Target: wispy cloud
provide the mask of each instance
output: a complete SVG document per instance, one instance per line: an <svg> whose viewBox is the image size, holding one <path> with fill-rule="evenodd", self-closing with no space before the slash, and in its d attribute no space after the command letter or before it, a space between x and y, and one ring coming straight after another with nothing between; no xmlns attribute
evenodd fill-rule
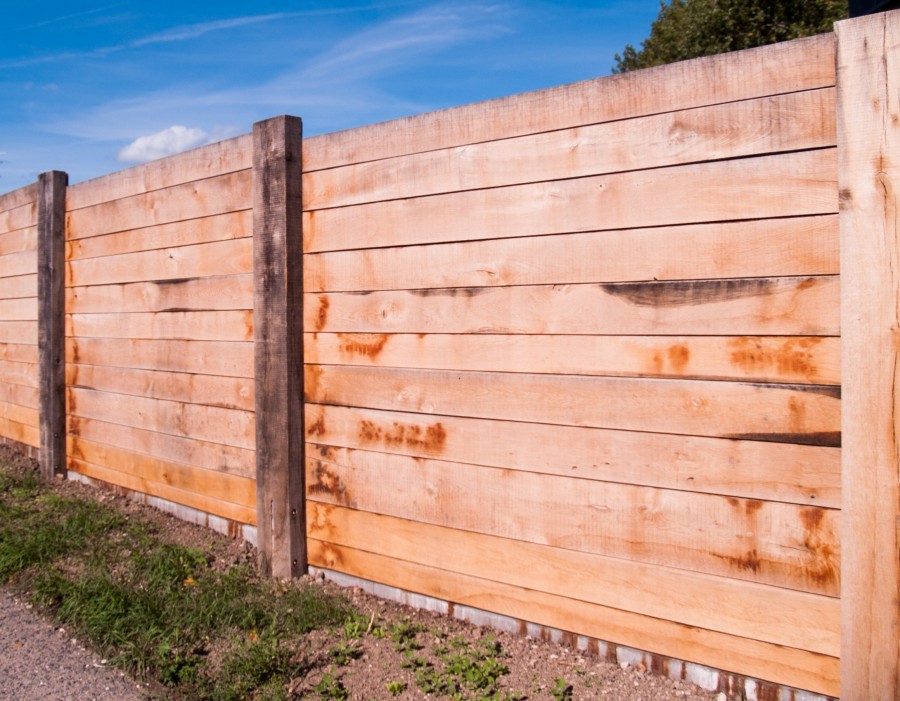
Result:
<svg viewBox="0 0 900 701"><path fill-rule="evenodd" d="M209 136L205 131L195 128L190 128L180 125L173 125L159 132L140 137L119 151L118 160L125 163L142 163L178 153L208 143Z"/></svg>

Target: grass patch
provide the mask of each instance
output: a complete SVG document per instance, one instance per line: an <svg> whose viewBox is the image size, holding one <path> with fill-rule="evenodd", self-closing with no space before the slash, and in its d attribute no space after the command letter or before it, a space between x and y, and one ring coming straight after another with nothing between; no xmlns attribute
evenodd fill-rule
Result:
<svg viewBox="0 0 900 701"><path fill-rule="evenodd" d="M164 688L166 698L224 701L243 699L286 699L289 681L308 673L311 663L301 655L303 635L319 628L351 625L359 618L345 600L327 595L313 585L285 584L261 579L244 563L216 569L202 551L161 540L153 524L132 518L93 500L59 496L34 474L0 463L0 577L15 589L30 592L34 601L91 641L95 649L120 668ZM324 684L317 692L324 698L340 698L340 686ZM342 658L353 654L350 648L336 652Z"/></svg>

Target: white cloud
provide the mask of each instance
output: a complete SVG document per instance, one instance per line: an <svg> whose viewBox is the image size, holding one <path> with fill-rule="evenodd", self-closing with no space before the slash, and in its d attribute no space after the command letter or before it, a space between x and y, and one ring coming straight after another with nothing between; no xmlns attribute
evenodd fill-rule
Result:
<svg viewBox="0 0 900 701"><path fill-rule="evenodd" d="M174 125L159 132L139 137L129 145L121 149L118 154L118 161L128 163L142 163L178 153L208 143L209 137L207 133L200 129L187 127L180 125Z"/></svg>

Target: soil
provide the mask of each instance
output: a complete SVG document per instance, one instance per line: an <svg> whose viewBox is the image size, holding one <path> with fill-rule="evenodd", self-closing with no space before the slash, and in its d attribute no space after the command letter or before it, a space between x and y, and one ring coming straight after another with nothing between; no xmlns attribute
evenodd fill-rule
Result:
<svg viewBox="0 0 900 701"><path fill-rule="evenodd" d="M597 699L621 701L725 700L725 694L706 691L688 683L652 674L641 666L616 665L562 644L480 628L453 618L379 599L355 587L342 588L319 577L306 577L308 583L345 595L373 627L388 631L406 621L420 631L414 638L419 647L411 654L439 664L434 648L453 640L475 649L491 640L499 642L501 663L509 670L502 678L501 694L509 692L509 698L546 699ZM43 619L10 593L0 590L0 651L0 701L63 700L129 701L165 697L165 689L151 684L151 689L113 669L66 630ZM332 650L348 643L343 630L323 630L311 634L299 654L322 658L323 664L306 678L292 681L293 698L320 698L315 687L326 673L340 680L352 700L400 700L435 698L419 690L407 656L397 650L396 637L367 634L351 644L354 658L335 663L327 657ZM74 482L58 481L53 488L65 493L95 499L122 510L127 515L140 515L157 523L162 538L207 551L220 567L256 559L252 547L103 490L97 490ZM3 449L3 458L12 457Z"/></svg>

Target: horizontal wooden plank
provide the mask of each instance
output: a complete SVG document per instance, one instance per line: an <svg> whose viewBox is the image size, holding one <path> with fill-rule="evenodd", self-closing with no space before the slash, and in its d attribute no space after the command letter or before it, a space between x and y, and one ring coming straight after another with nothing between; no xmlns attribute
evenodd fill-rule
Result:
<svg viewBox="0 0 900 701"><path fill-rule="evenodd" d="M304 338L304 359L309 364L347 365L478 371L623 376L672 377L838 385L840 381L840 339L835 337L745 336L565 336L549 335L305 333Z"/></svg>
<svg viewBox="0 0 900 701"><path fill-rule="evenodd" d="M38 293L37 273L10 277L0 278L0 299L6 299L25 298L29 297L36 298Z"/></svg>
<svg viewBox="0 0 900 701"><path fill-rule="evenodd" d="M208 178L88 206L70 211L67 216L67 239L72 240L186 220L196 219L223 213L251 209L252 176L250 170L241 170L220 176Z"/></svg>
<svg viewBox="0 0 900 701"><path fill-rule="evenodd" d="M38 302L36 297L21 297L23 298L0 299L0 321L26 321L37 322L38 316Z"/></svg>
<svg viewBox="0 0 900 701"><path fill-rule="evenodd" d="M712 577L683 570L540 545L318 503L310 501L307 513L308 536L317 540L458 573L641 614L701 628L838 657L840 648L840 603L838 599L719 577Z"/></svg>
<svg viewBox="0 0 900 701"><path fill-rule="evenodd" d="M66 368L66 381L69 386L144 397L250 411L254 411L254 384L252 379L131 369L93 365L82 365L68 364ZM0 363L0 378L4 372Z"/></svg>
<svg viewBox="0 0 900 701"><path fill-rule="evenodd" d="M659 169L453 193L306 212L303 220L304 252L313 252L469 240L492 239L629 228L837 213L836 148L671 167Z"/></svg>
<svg viewBox="0 0 900 701"><path fill-rule="evenodd" d="M622 378L392 369L345 366L306 366L306 402L435 414L653 432L833 446L840 443L840 390L830 387L664 379Z"/></svg>
<svg viewBox="0 0 900 701"><path fill-rule="evenodd" d="M77 337L143 339L170 339L220 341L253 341L253 311L248 310L232 311L164 312L136 313L74 314L66 314L66 335Z"/></svg>
<svg viewBox="0 0 900 701"><path fill-rule="evenodd" d="M308 544L310 565L337 571L459 604L516 618L679 659L686 659L717 668L831 695L839 692L840 665L837 658L711 631L670 621L550 595L524 588L421 565L309 539Z"/></svg>
<svg viewBox="0 0 900 701"><path fill-rule="evenodd" d="M67 264L66 285L70 287L112 284L245 274L252 273L252 239L245 238L216 242L72 261Z"/></svg>
<svg viewBox="0 0 900 701"><path fill-rule="evenodd" d="M12 362L36 364L38 361L38 349L36 343L31 345L11 343L4 341L0 343L0 360ZM37 334L35 329L35 343L37 340ZM4 326L0 324L0 331Z"/></svg>
<svg viewBox="0 0 900 701"><path fill-rule="evenodd" d="M0 321L0 344L8 343L15 344L27 345L36 347L38 342L38 326L36 321Z"/></svg>
<svg viewBox="0 0 900 701"><path fill-rule="evenodd" d="M691 109L498 140L368 162L303 174L304 209L311 210L473 189L588 176L698 162L834 146L836 142L834 87Z"/></svg>
<svg viewBox="0 0 900 701"><path fill-rule="evenodd" d="M305 410L307 439L335 452L340 445L350 450L340 458L345 465L354 459L352 451L359 449L399 454L420 458L438 457L448 461L606 481L765 500L840 508L841 483L840 448L769 442L698 437L441 416L307 404Z"/></svg>
<svg viewBox="0 0 900 701"><path fill-rule="evenodd" d="M37 252L35 248L32 250L25 250L0 256L0 278L17 276L35 274L37 273Z"/></svg>
<svg viewBox="0 0 900 701"><path fill-rule="evenodd" d="M37 202L27 202L16 207L0 211L0 233L4 233L35 226L37 223Z"/></svg>
<svg viewBox="0 0 900 701"><path fill-rule="evenodd" d="M132 474L141 478L214 499L224 501L255 510L256 502L255 480L219 472L171 462L103 444L69 436L67 440L67 453L74 459Z"/></svg>
<svg viewBox="0 0 900 701"><path fill-rule="evenodd" d="M829 34L750 50L717 55L503 98L305 139L303 147L304 172L383 158L577 126L753 98L831 86L835 84L834 34Z"/></svg>
<svg viewBox="0 0 900 701"><path fill-rule="evenodd" d="M309 254L304 256L304 287L306 292L388 290L549 284L562 284L823 275L839 274L837 215L720 223L493 240Z"/></svg>
<svg viewBox="0 0 900 701"><path fill-rule="evenodd" d="M4 382L27 387L37 387L39 375L39 367L37 362L20 362L6 359L0 361L0 382Z"/></svg>
<svg viewBox="0 0 900 701"><path fill-rule="evenodd" d="M67 193L67 207L69 211L135 195L251 168L252 163L251 140L248 134L228 139L79 183L69 187Z"/></svg>
<svg viewBox="0 0 900 701"><path fill-rule="evenodd" d="M71 387L67 387L67 413L87 418L125 425L137 426L151 431L250 449L255 447L254 416L252 412L106 392Z"/></svg>
<svg viewBox="0 0 900 701"><path fill-rule="evenodd" d="M158 370L230 377L252 378L254 374L253 343L201 341L102 339L79 339L67 338L66 343L66 362L70 363L139 369Z"/></svg>
<svg viewBox="0 0 900 701"><path fill-rule="evenodd" d="M148 281L135 283L81 287L69 287L66 291L66 309L67 313L158 312L198 310L228 310L253 308L253 277L249 274L215 277Z"/></svg>
<svg viewBox="0 0 900 701"><path fill-rule="evenodd" d="M582 479L371 452L344 465L336 462L347 450L324 457L309 452L306 463L307 499L411 520L573 550L650 563L837 597L840 592L840 514L837 510Z"/></svg>
<svg viewBox="0 0 900 701"><path fill-rule="evenodd" d="M40 431L38 425L24 424L8 419L0 412L0 436L2 436L36 448L40 448Z"/></svg>
<svg viewBox="0 0 900 701"><path fill-rule="evenodd" d="M19 229L8 233L0 234L0 256L32 250L36 250L37 246L37 225Z"/></svg>
<svg viewBox="0 0 900 701"><path fill-rule="evenodd" d="M38 186L36 182L0 195L0 211L5 211L19 207L23 205L36 202L38 197Z"/></svg>
<svg viewBox="0 0 900 701"><path fill-rule="evenodd" d="M101 466L78 460L70 456L68 460L68 470L73 472L136 492L149 495L194 508L201 511L241 523L256 525L256 516L255 509L211 498L201 494L176 488L164 483L151 481L140 476L114 469L108 466Z"/></svg>
<svg viewBox="0 0 900 701"><path fill-rule="evenodd" d="M39 411L39 393L36 386L30 386L2 381L0 381L0 401Z"/></svg>
<svg viewBox="0 0 900 701"><path fill-rule="evenodd" d="M252 212L247 210L154 226L89 238L67 241L66 253L67 259L72 261L105 256L111 256L137 252L214 242L252 236Z"/></svg>
<svg viewBox="0 0 900 701"><path fill-rule="evenodd" d="M39 413L37 409L8 402L4 402L0 401L0 417L23 425L39 427Z"/></svg>
<svg viewBox="0 0 900 701"><path fill-rule="evenodd" d="M255 451L226 445L154 432L135 427L83 418L69 414L67 418L67 428L70 435L140 453L148 456L210 470L251 478L255 478Z"/></svg>
<svg viewBox="0 0 900 701"><path fill-rule="evenodd" d="M839 276L768 278L536 286L455 288L434 290L382 291L367 293L320 293L304 295L304 329L313 332L372 333L430 333L660 335L780 335L838 336L839 332Z"/></svg>

